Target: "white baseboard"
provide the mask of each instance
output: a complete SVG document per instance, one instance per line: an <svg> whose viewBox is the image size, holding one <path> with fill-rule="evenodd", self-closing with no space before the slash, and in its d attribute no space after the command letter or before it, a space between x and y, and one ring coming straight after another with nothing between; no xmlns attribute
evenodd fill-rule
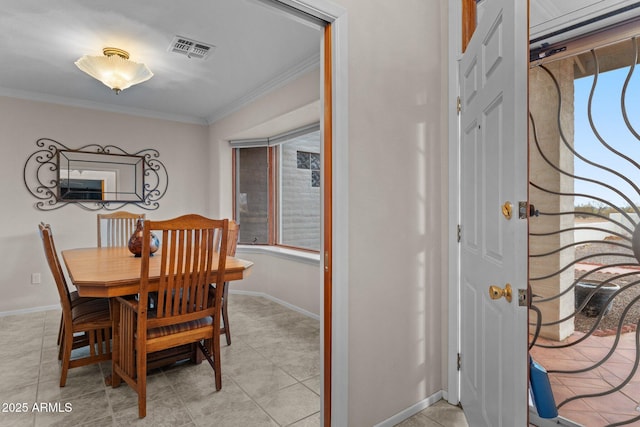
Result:
<svg viewBox="0 0 640 427"><path fill-rule="evenodd" d="M268 294L260 292L252 291L238 290L234 290L230 289L229 292L231 294L246 295L263 297L304 315L319 321L320 320L320 316L285 301L279 299Z"/></svg>
<svg viewBox="0 0 640 427"><path fill-rule="evenodd" d="M443 390L437 392L425 399L417 403L395 415L380 423L373 427L392 427L407 419L430 406L443 399L444 391Z"/></svg>
<svg viewBox="0 0 640 427"><path fill-rule="evenodd" d="M46 311L53 310L62 310L59 304L54 305L29 308L25 309L16 310L0 312L0 317L4 317L8 316L25 314L30 313Z"/></svg>

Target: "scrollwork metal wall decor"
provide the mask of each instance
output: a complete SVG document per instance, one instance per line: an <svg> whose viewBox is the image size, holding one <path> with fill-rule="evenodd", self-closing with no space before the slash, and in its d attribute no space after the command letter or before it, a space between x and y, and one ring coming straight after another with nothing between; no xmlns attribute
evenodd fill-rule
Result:
<svg viewBox="0 0 640 427"><path fill-rule="evenodd" d="M59 142L49 138L41 138L36 141L38 149L28 157L24 165L23 178L27 190L39 200L34 204L36 208L43 211L56 210L71 203L89 211L104 210L117 210L128 204L134 204L146 210L154 210L159 208L158 200L165 196L168 186L168 174L165 166L159 159L160 153L154 149L146 149L130 154L118 146L108 145L89 144L73 150ZM101 154L111 154L121 156L139 156L144 159L143 188L143 193L140 201L86 200L67 200L62 198L60 190L58 157L60 151L68 151Z"/></svg>

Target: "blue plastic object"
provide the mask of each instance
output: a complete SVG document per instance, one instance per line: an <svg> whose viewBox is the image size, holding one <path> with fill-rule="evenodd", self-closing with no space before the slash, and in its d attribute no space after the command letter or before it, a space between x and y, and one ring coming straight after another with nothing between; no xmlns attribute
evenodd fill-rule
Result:
<svg viewBox="0 0 640 427"><path fill-rule="evenodd" d="M545 419L558 417L558 413L550 383L546 369L536 362L530 356L530 380L533 398L535 406L540 417Z"/></svg>

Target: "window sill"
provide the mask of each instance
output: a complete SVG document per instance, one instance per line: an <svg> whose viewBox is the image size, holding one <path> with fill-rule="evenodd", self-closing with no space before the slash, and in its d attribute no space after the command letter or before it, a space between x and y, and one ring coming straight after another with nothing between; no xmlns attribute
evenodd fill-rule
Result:
<svg viewBox="0 0 640 427"><path fill-rule="evenodd" d="M264 254L299 262L319 266L320 264L320 254L279 247L278 246L258 245L238 245L236 253L240 258L242 254Z"/></svg>

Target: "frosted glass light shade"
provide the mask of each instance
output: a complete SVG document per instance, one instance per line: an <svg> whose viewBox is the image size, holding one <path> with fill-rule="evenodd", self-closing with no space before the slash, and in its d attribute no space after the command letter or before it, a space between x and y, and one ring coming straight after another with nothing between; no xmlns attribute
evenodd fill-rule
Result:
<svg viewBox="0 0 640 427"><path fill-rule="evenodd" d="M124 51L111 48L104 48L105 56L92 56L86 55L76 61L75 64L79 69L98 80L113 90L117 93L132 86L143 82L151 78L153 74L145 64L133 62L128 59L128 54Z"/></svg>

